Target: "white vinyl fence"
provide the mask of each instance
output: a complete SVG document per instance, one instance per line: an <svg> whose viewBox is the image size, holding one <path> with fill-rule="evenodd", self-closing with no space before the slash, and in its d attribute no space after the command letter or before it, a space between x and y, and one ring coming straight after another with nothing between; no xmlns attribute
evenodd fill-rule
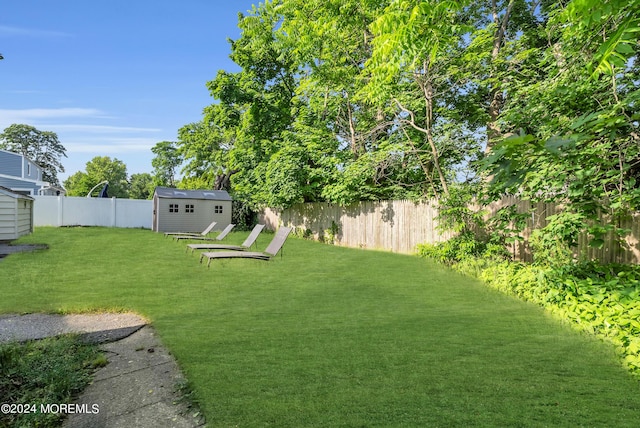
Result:
<svg viewBox="0 0 640 428"><path fill-rule="evenodd" d="M63 196L34 196L35 200L34 207L34 226L100 226L126 228L146 228L151 229L153 204L152 200L136 200L130 199L71 197Z"/></svg>

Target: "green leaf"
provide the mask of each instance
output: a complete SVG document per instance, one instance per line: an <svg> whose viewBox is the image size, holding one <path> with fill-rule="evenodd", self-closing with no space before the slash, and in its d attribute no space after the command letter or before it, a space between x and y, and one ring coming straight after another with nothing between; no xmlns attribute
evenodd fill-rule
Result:
<svg viewBox="0 0 640 428"><path fill-rule="evenodd" d="M552 137L547 140L544 145L545 149L554 154L559 154L562 150L570 147L574 143L571 139L555 136L557 137Z"/></svg>

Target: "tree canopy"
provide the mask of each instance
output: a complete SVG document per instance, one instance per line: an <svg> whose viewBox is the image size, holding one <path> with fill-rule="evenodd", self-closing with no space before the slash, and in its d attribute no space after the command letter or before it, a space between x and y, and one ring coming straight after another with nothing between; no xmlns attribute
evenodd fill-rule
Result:
<svg viewBox="0 0 640 428"><path fill-rule="evenodd" d="M43 171L43 180L55 185L59 185L58 172L64 172L64 167L62 164L62 158L67 157L65 148L60 142L56 133L48 131L41 131L32 126L23 124L13 124L3 130L5 131L0 135L0 148L24 155L41 167Z"/></svg>
<svg viewBox="0 0 640 428"><path fill-rule="evenodd" d="M296 202L325 201L346 204L357 201L396 198L457 198L461 189L489 201L509 192L531 200L562 200L579 221L593 220L599 210L618 216L637 209L640 203L639 72L640 2L577 0L566 2L547 0L495 0L484 2L461 0L275 0L263 2L239 18L240 38L231 41L231 56L241 71L220 70L208 86L214 102L204 110L202 121L186 125L179 131L178 150L186 162L183 184L225 188L252 206L287 207Z"/></svg>
<svg viewBox="0 0 640 428"><path fill-rule="evenodd" d="M156 155L152 160L152 165L154 169L154 181L157 186L172 187L176 187L175 176L178 168L182 162L182 158L174 142L163 141L156 144L151 150Z"/></svg>
<svg viewBox="0 0 640 428"><path fill-rule="evenodd" d="M108 193L110 197L125 198L129 198L129 190L130 186L128 181L126 165L120 160L106 156L98 156L86 163L86 171L79 171L69 177L64 183L68 196L86 196L90 190L103 181L108 181L109 187Z"/></svg>

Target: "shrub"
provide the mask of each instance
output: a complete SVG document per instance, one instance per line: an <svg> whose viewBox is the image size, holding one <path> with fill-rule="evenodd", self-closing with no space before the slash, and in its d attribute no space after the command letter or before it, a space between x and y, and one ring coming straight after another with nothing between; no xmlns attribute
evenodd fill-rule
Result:
<svg viewBox="0 0 640 428"><path fill-rule="evenodd" d="M538 304L579 329L606 339L612 342L621 356L626 367L636 376L640 376L640 267L617 264L602 264L592 261L554 266L513 262L489 256L489 250L477 256L473 254L478 247L472 246L463 238L449 244L421 245L418 254L446 262L460 272L478 277L491 287L504 293Z"/></svg>
<svg viewBox="0 0 640 428"><path fill-rule="evenodd" d="M452 238L442 243L432 244L418 244L417 251L420 256L428 257L449 265L479 258L486 258L490 260L503 260L509 257L508 252L504 246L498 243L481 241L470 231L465 231Z"/></svg>
<svg viewBox="0 0 640 428"><path fill-rule="evenodd" d="M232 205L232 222L235 226L237 230L250 230L257 221L257 216L256 212L252 210L250 206L247 202L240 200L233 200Z"/></svg>

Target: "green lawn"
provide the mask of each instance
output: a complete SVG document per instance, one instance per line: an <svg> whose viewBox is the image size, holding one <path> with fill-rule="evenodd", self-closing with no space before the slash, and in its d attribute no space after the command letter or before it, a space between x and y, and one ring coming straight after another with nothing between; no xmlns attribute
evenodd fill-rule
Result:
<svg viewBox="0 0 640 428"><path fill-rule="evenodd" d="M211 427L251 426L298 427L575 426L640 427L640 385L619 364L610 346L570 330L534 306L500 294L475 281L417 257L334 247L290 237L283 255L270 262L246 260L213 260L210 271L198 264L198 256L185 253L185 245L149 231L99 228L40 228L20 242L48 243L49 251L13 255L0 262L0 312L77 311L108 309L134 310L150 319L186 374ZM257 246L263 250L273 235L262 233ZM241 243L247 233L232 233L227 241Z"/></svg>

